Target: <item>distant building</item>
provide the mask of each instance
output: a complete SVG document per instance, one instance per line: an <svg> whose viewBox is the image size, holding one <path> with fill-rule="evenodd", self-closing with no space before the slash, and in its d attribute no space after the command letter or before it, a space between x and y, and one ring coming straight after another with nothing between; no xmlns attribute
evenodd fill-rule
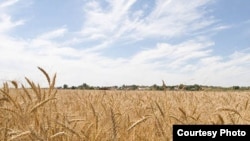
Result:
<svg viewBox="0 0 250 141"><path fill-rule="evenodd" d="M139 85L138 90L150 90L150 87L148 86L140 86Z"/></svg>

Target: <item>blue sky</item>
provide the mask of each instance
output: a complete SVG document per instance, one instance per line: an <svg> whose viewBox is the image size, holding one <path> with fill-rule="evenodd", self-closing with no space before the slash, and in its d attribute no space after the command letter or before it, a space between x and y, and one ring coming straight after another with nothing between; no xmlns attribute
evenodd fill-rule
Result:
<svg viewBox="0 0 250 141"><path fill-rule="evenodd" d="M163 79L168 85L185 84L195 84L225 86L231 86L235 85L244 86L250 85L250 44L250 11L249 7L250 1L242 0L171 0L105 0L101 1L95 0L44 0L40 1L30 0L0 0L0 77L1 81L15 80L24 84L24 77L28 77L41 85L46 85L46 80L38 70L37 66L44 68L51 75L57 72L57 87L66 84L70 86L85 83L92 85L104 86L129 84L147 85L160 84Z"/></svg>

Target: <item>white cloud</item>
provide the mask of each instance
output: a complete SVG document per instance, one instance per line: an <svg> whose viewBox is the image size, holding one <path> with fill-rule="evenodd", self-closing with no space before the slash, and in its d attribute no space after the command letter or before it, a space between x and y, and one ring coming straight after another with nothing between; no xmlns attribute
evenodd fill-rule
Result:
<svg viewBox="0 0 250 141"><path fill-rule="evenodd" d="M201 59L201 60L197 66L200 68L195 71L194 72L194 77L202 83L212 85L218 85L227 86L238 85L247 86L249 82L249 78L245 76L249 73L250 73L249 69L250 67L249 60L250 62L250 53L242 51L243 52L236 52L229 57L229 58L218 56L214 56L210 55L209 57L205 57Z"/></svg>
<svg viewBox="0 0 250 141"><path fill-rule="evenodd" d="M5 8L15 4L20 0L5 0L4 2L0 3L0 8Z"/></svg>
<svg viewBox="0 0 250 141"><path fill-rule="evenodd" d="M51 31L47 33L45 33L39 36L38 38L45 39L52 39L60 37L64 37L62 36L65 35L67 31L67 29L65 28L59 28L61 29L57 29L53 31Z"/></svg>
<svg viewBox="0 0 250 141"><path fill-rule="evenodd" d="M0 63L2 67L8 68L9 73L5 73L4 80L12 78L23 78L20 76L25 76L33 78L39 83L47 85L39 71L35 69L37 65L43 67L51 73L57 72L58 76L57 85L62 85L67 82L71 85L79 85L85 82L92 85L112 85L133 84L150 85L155 83L160 84L161 80L165 80L169 85L183 83L189 84L193 82L202 84L219 85L228 85L239 84L246 85L248 81L246 77L242 77L239 73L244 74L248 74L250 58L249 53L245 52L236 52L227 60L219 56L213 56L210 49L213 44L211 41L201 40L192 40L177 44L171 44L163 43L159 44L153 48L139 52L130 58L121 58L116 60L106 57L94 52L90 52L86 53L84 50L80 51L70 47L61 46L47 39L47 44L41 46L41 44L30 40L19 40L11 38L4 37L0 38L6 42L1 48L1 59ZM18 69L16 76L12 74ZM2 69L0 71L6 71L8 70Z"/></svg>
<svg viewBox="0 0 250 141"><path fill-rule="evenodd" d="M103 49L110 46L117 41L124 39L127 40L140 40L146 38L157 38L161 39L179 37L185 35L212 25L216 21L211 17L206 16L207 12L206 10L199 10L205 5L211 2L210 0L201 1L197 0L193 0L189 2L184 0L172 1L157 0L155 6L151 11L147 11L148 15L144 14L147 12L137 8L133 12L131 8L138 1L134 0L122 0L118 1L112 0L108 0L107 4L109 8L103 7L101 2L93 1L87 2L84 8L85 10L85 21L81 32L83 37L87 40L95 40L109 42L109 43L99 49ZM143 9L148 10L150 9Z"/></svg>
<svg viewBox="0 0 250 141"><path fill-rule="evenodd" d="M180 64L182 64L191 59L198 59L202 57L207 56L211 51L212 50L207 47L214 45L213 44L212 42L204 41L198 41L192 40L179 44L175 45L171 45L166 43L160 43L154 48L143 51L142 51L133 58L133 62L137 62L141 63L142 62L146 62L155 60L160 59L166 60L167 59L171 61L175 61L174 65L177 62L183 62Z"/></svg>
<svg viewBox="0 0 250 141"><path fill-rule="evenodd" d="M0 2L0 36L1 34L3 35L16 27L24 24L25 22L26 21L22 20L13 21L12 16L7 12L9 7L14 5L18 3L19 0L5 0L2 2Z"/></svg>
<svg viewBox="0 0 250 141"><path fill-rule="evenodd" d="M209 17L204 18L206 14L206 11L203 11L199 10L202 6L209 3L210 2L209 0L203 1L199 1L195 0L187 2L182 0L176 1L167 1L159 0L156 2L156 6L149 16L144 19L140 20L140 24L136 27L137 33L138 31L139 36L146 37L153 37L151 36L158 37L165 37L169 38L181 36L193 31L204 28L210 25L214 22L213 18L209 18Z"/></svg>
<svg viewBox="0 0 250 141"><path fill-rule="evenodd" d="M0 34L8 31L17 26L24 24L24 21L22 20L17 21L13 21L11 20L11 16L5 14L1 14L0 12Z"/></svg>
<svg viewBox="0 0 250 141"><path fill-rule="evenodd" d="M29 39L12 37L6 33L19 25L25 24L22 20L18 21L13 21L11 15L4 12L0 12L0 46L1 50L0 55L0 72L8 72L0 76L4 80L13 78L13 74L17 71L15 78L27 76L33 78L40 83L44 81L43 77L35 67L40 66L52 73L57 72L58 76L57 86L66 83L70 85L79 85L85 82L91 85L117 85L128 84L151 85L155 83L160 84L161 80L165 80L169 85L184 83L195 83L215 85L247 85L250 81L244 74L248 74L250 67L250 53L246 50L236 52L230 56L221 56L213 54L214 48L216 44L205 35L202 37L196 37L196 33L203 34L202 32L208 30L216 32L230 28L230 26L215 24L216 20L211 16L211 18L204 7L212 1L208 0L196 0L188 1L182 0L156 0L155 7L150 10L148 2L144 3L143 10L133 6L139 1L133 0L107 0L105 4L100 1L89 1L84 5L85 13L85 19L81 30L72 32L63 25L51 31L47 31ZM149 38L152 42L147 49L139 49L126 57L113 57L105 56L102 51L109 47L117 47L124 42L129 42L128 45L138 41L147 41ZM190 39L186 38L174 43L170 43L168 39L185 37L190 34L194 35ZM5 7L16 4L16 0L4 3L0 3L0 7ZM107 8L102 6L107 4Z"/></svg>

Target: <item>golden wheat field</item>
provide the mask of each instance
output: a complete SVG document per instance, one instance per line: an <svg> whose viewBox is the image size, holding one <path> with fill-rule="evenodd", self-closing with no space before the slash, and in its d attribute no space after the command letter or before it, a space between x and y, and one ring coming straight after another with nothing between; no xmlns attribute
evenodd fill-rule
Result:
<svg viewBox="0 0 250 141"><path fill-rule="evenodd" d="M31 88L26 88L22 85L18 86L16 82L6 83L0 92L0 141L25 141L29 140L54 141L125 141L155 141L157 140L168 141L172 140L172 124L250 124L250 118L249 106L250 92L245 92L227 91L223 92L201 91L197 92L177 91L128 91L88 90L58 90L54 88L56 76L51 80L46 72L43 72L48 80L49 88L43 89L27 78L26 79ZM11 85L17 88L10 88Z"/></svg>

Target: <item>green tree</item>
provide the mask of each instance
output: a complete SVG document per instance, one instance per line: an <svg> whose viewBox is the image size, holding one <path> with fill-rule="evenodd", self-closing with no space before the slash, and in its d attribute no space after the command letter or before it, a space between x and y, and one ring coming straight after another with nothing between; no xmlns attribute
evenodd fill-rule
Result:
<svg viewBox="0 0 250 141"><path fill-rule="evenodd" d="M233 90L239 90L241 88L238 86L233 86Z"/></svg>
<svg viewBox="0 0 250 141"><path fill-rule="evenodd" d="M68 85L66 84L64 84L63 87L63 89L68 89Z"/></svg>

